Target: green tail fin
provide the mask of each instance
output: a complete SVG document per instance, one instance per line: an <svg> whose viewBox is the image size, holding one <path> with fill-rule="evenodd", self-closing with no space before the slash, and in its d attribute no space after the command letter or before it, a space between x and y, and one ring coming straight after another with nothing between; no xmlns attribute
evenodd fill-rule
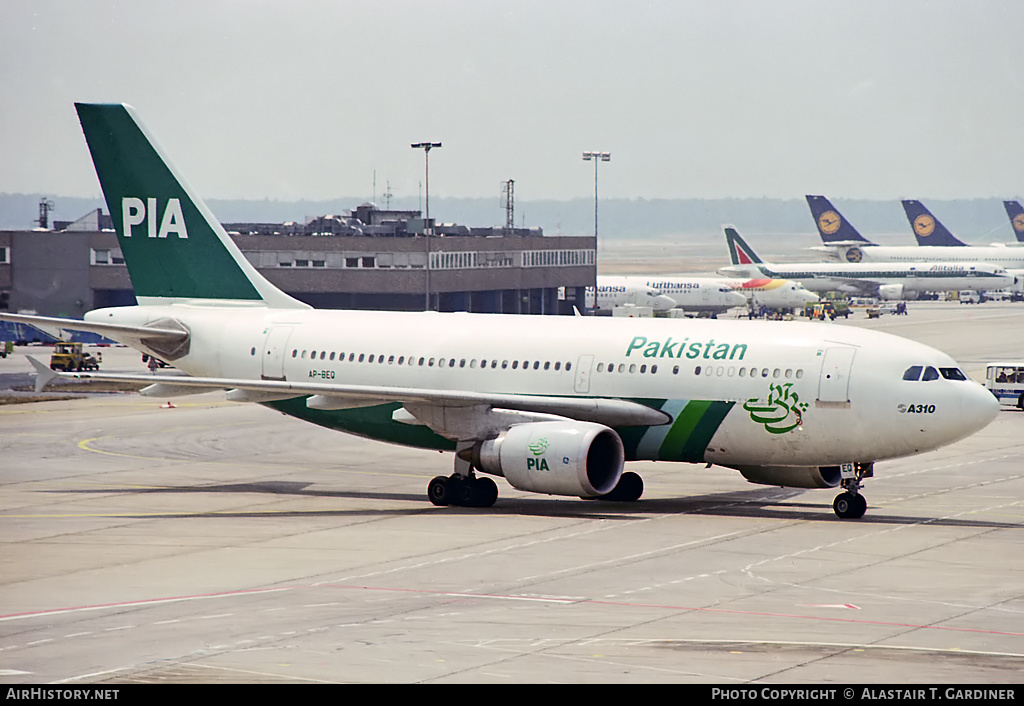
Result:
<svg viewBox="0 0 1024 706"><path fill-rule="evenodd" d="M762 264L762 260L743 239L735 228L731 226L725 226L724 229L732 265L747 265Z"/></svg>
<svg viewBox="0 0 1024 706"><path fill-rule="evenodd" d="M284 308L309 308L273 286L248 262L207 207L164 155L130 107L122 104L75 104L135 292L140 304L199 299L243 301Z"/></svg>

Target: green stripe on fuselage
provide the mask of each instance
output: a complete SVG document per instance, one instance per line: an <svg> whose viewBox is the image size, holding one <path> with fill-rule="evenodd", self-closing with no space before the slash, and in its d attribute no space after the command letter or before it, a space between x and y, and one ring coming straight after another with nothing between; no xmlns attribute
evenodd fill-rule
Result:
<svg viewBox="0 0 1024 706"><path fill-rule="evenodd" d="M674 421L660 448L658 455L659 460L693 462L702 462L708 445L734 404L733 402L697 400L690 401Z"/></svg>

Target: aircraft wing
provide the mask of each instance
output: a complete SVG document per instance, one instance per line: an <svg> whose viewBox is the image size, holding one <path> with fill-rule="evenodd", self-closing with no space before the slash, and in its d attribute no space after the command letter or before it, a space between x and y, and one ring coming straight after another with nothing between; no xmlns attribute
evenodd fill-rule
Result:
<svg viewBox="0 0 1024 706"><path fill-rule="evenodd" d="M399 402L408 407L425 406L437 408L484 406L498 409L554 415L613 426L655 426L670 423L673 417L663 412L632 401L611 398L572 397L481 392L439 389L359 385L341 385L319 382L194 377L175 375L118 374L97 372L57 373L38 360L28 356L37 373L36 387L38 391L55 378L64 378L147 383L153 386L151 396L184 394L205 389L221 389L251 393L233 395L234 399L255 402L285 399L308 395L307 406L316 409L338 409L373 406L389 402Z"/></svg>
<svg viewBox="0 0 1024 706"><path fill-rule="evenodd" d="M29 324L50 333L61 330L69 330L91 332L127 344L160 341L166 343L175 343L187 341L189 332L181 328L175 328L155 326L131 326L119 324L83 321L81 320L18 314L0 313L0 320Z"/></svg>
<svg viewBox="0 0 1024 706"><path fill-rule="evenodd" d="M828 278L839 282L849 291L857 293L863 296L877 296L883 283L863 278L859 278L844 276L834 274L828 276Z"/></svg>

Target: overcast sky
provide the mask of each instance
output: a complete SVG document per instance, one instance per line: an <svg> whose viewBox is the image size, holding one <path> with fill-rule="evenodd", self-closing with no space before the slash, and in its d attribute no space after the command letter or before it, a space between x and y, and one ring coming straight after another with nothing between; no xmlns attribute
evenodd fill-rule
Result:
<svg viewBox="0 0 1024 706"><path fill-rule="evenodd" d="M278 0L102 0L0 0L0 191L95 197L99 191L72 102L130 102L191 182L208 198L322 199L373 194L375 171L378 202L388 182L395 195L416 196L423 178L423 152L410 149L411 141L443 142L430 156L431 196L499 198L501 181L514 178L519 199L563 199L593 195L593 165L581 160L582 150L610 151L612 161L600 165L600 196L633 198L799 197L816 192L839 198L960 198L1012 196L1022 192L1024 92L1024 3L1017 0L737 0L626 2L619 0Z"/></svg>

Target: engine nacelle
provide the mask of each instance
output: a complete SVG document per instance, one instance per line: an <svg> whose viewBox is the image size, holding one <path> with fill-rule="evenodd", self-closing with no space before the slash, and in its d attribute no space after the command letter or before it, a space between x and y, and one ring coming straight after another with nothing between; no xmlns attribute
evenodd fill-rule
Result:
<svg viewBox="0 0 1024 706"><path fill-rule="evenodd" d="M888 284L879 286L879 295L882 300L899 300L904 298L904 286L901 284Z"/></svg>
<svg viewBox="0 0 1024 706"><path fill-rule="evenodd" d="M735 468L750 482L759 484L797 488L833 488L839 485L841 478L839 466L740 466Z"/></svg>
<svg viewBox="0 0 1024 706"><path fill-rule="evenodd" d="M596 423L564 421L526 423L514 426L492 440L478 442L473 449L473 464L484 472L505 477L512 486L518 489L554 495L592 497L608 493L617 485L624 467L624 451L622 441L612 429Z"/></svg>

